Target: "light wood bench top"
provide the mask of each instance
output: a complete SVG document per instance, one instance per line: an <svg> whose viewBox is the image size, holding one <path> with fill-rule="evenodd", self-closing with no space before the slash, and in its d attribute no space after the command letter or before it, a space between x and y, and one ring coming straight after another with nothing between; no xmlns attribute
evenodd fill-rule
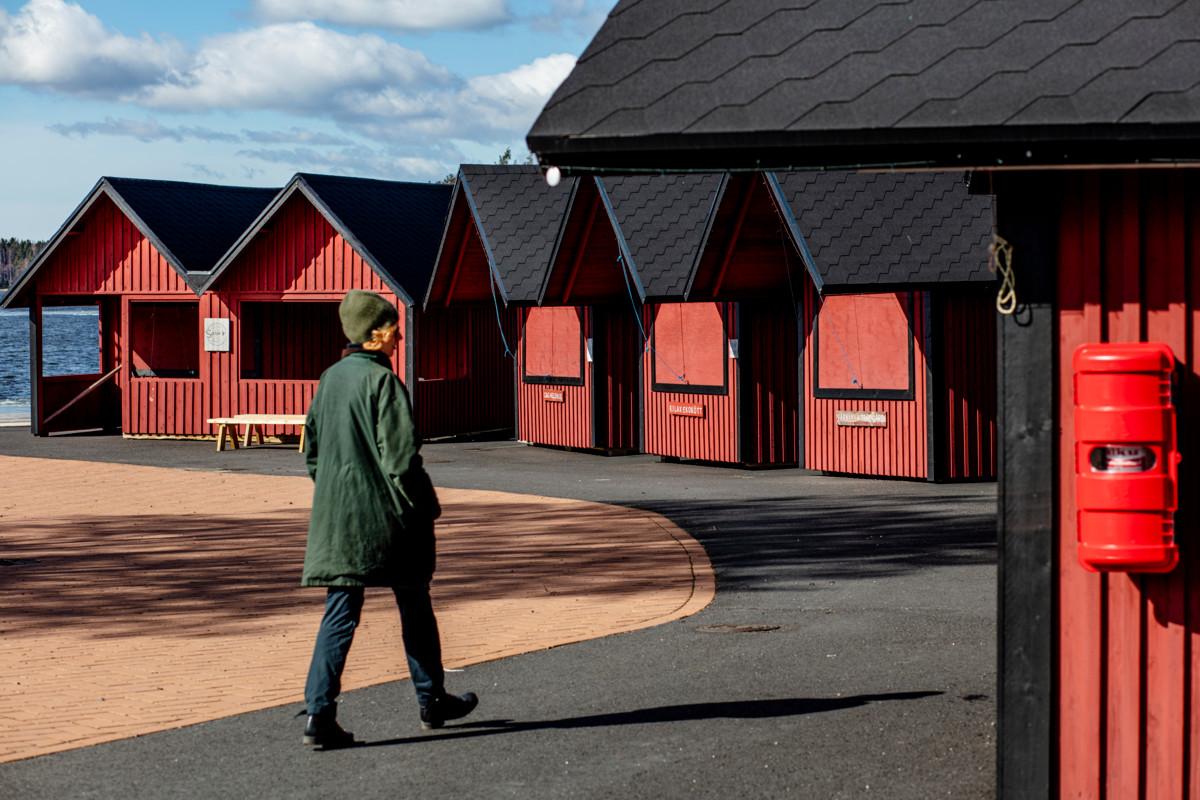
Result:
<svg viewBox="0 0 1200 800"><path fill-rule="evenodd" d="M306 420L306 415L271 414L238 414L231 418L236 424L277 425L303 425Z"/></svg>
<svg viewBox="0 0 1200 800"><path fill-rule="evenodd" d="M304 426L307 415L283 414L237 414L229 417L214 417L207 420L209 424L217 425L217 451L224 451L226 438L228 438L233 448L238 449L237 437L231 429L235 425L245 425L242 446L249 446L253 437L257 437L259 444L263 444L262 426L267 425L289 426ZM305 430L301 427L299 449L304 450Z"/></svg>

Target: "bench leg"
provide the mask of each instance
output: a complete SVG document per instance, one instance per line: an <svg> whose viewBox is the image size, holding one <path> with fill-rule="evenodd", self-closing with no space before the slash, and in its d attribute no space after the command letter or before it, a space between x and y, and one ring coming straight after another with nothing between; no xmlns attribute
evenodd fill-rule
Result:
<svg viewBox="0 0 1200 800"><path fill-rule="evenodd" d="M247 448L251 446L252 438L251 438L256 426L253 424L247 424L244 431L243 438L243 446Z"/></svg>
<svg viewBox="0 0 1200 800"><path fill-rule="evenodd" d="M299 444L298 451L303 452L305 448L306 432L306 426L301 426L300 431L299 440Z"/></svg>
<svg viewBox="0 0 1200 800"><path fill-rule="evenodd" d="M230 425L226 423L219 423L217 433L217 452L223 452L225 448L225 444L227 437L231 446L234 450L238 449L238 444L236 431L232 429Z"/></svg>

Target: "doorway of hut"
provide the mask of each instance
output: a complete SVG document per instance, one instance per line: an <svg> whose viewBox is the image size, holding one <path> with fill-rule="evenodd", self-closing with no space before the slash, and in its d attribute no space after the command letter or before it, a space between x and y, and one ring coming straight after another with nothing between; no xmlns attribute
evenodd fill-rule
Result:
<svg viewBox="0 0 1200 800"><path fill-rule="evenodd" d="M35 430L44 433L57 433L98 430L115 433L121 429L122 390L121 385L121 306L119 297L82 298L77 296L49 296L41 298L36 311L32 357L31 412Z"/></svg>
<svg viewBox="0 0 1200 800"><path fill-rule="evenodd" d="M643 344L629 308L622 306L595 306L592 310L591 350L594 363L594 418L596 446L610 454L626 454L639 452L641 448L639 377Z"/></svg>

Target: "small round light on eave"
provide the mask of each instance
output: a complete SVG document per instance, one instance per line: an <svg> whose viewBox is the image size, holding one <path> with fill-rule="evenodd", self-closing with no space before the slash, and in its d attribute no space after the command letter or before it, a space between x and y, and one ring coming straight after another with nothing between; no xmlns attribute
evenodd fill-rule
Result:
<svg viewBox="0 0 1200 800"><path fill-rule="evenodd" d="M551 187L557 187L561 181L562 176L559 168L555 166L552 166L546 170L545 177L546 182Z"/></svg>

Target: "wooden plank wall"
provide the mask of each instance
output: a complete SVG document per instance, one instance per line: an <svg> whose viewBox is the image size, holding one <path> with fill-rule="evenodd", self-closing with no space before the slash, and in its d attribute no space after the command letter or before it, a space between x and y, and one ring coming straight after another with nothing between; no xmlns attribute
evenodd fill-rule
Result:
<svg viewBox="0 0 1200 800"><path fill-rule="evenodd" d="M722 310L725 324L726 342L724 349L728 368L728 391L724 394L708 394L656 391L653 386L652 369L653 350L644 358L643 383L645 415L644 426L644 450L648 453L681 459L731 463L738 463L740 456L738 450L739 427L738 408L739 396L738 361L729 355L728 339L736 338L738 329L737 303L718 303ZM670 407L679 405L704 406L703 418L671 414ZM659 306L651 305L647 307L648 326L652 326Z"/></svg>
<svg viewBox="0 0 1200 800"><path fill-rule="evenodd" d="M913 293L911 332L913 339L913 363L914 400L821 399L814 396L814 363L813 317L806 318L804 366L805 468L839 473L925 479L928 475L927 374L924 347L924 297L922 293ZM836 417L838 410L857 411L879 411L887 414L887 427L875 428L837 426ZM817 308L812 287L808 285L805 290L808 307Z"/></svg>
<svg viewBox="0 0 1200 800"><path fill-rule="evenodd" d="M125 297L150 301L163 299L195 301L195 295L150 241L139 231L107 196L100 196L82 219L80 225L64 240L35 278L36 293L41 297L101 299L102 362L105 372L120 363L123 368L114 381L120 396L122 430L127 433L150 433L173 432L177 426L187 433L200 432L193 409L198 409L199 379L133 379L130 375L130 356ZM85 421L80 414L67 414L75 419L61 421L73 428ZM52 414L58 407L41 403L45 415ZM113 415L107 410L100 422L111 423ZM51 429L65 430L57 419ZM177 413L189 415L177 425ZM116 392L105 390L109 399L117 396Z"/></svg>
<svg viewBox="0 0 1200 800"><path fill-rule="evenodd" d="M638 383L641 366L642 344L641 335L627 305L593 308L593 334L595 343L598 390L597 445L607 450L627 452L639 449L640 420Z"/></svg>
<svg viewBox="0 0 1200 800"><path fill-rule="evenodd" d="M1200 552L1195 540L1200 429L1194 409L1200 408L1200 380L1196 360L1200 338L1200 178L1193 171L1129 171L1121 173L1073 173L1064 178L1059 263L1060 527L1058 577L1059 636L1058 713L1059 796L1076 798L1161 798L1171 800L1200 797ZM1081 343L1155 341L1169 344L1182 364L1179 394L1181 463L1180 507L1175 521L1184 562L1166 576L1114 574L1104 576L1085 572L1077 561L1073 472L1073 352Z"/></svg>
<svg viewBox="0 0 1200 800"><path fill-rule="evenodd" d="M36 279L37 291L42 295L108 295L119 294L194 295L180 276L157 250L106 195L101 195L81 220L76 232L69 233L53 255L51 261L43 266Z"/></svg>
<svg viewBox="0 0 1200 800"><path fill-rule="evenodd" d="M742 398L743 438L742 458L745 464L760 466L796 465L798 458L799 377L798 372L798 313L789 301L741 303L742 322L740 341L741 366L745 376Z"/></svg>
<svg viewBox="0 0 1200 800"><path fill-rule="evenodd" d="M939 454L942 474L937 477L952 480L994 480L997 474L996 313L993 292L967 291L939 292L934 305L940 318L934 332L939 339L933 344L940 349L942 377L938 388L944 393L936 422L946 428L941 437L943 453Z"/></svg>
<svg viewBox="0 0 1200 800"><path fill-rule="evenodd" d="M539 309L522 309L520 339L518 349L518 440L530 443L573 448L590 448L594 446L593 431L593 365L585 360L582 366L584 381L582 385L530 383L523 380L524 370L526 323L530 314L537 313ZM581 332L590 331L591 314L588 307L580 307ZM547 393L561 393L562 402L553 402L546 399Z"/></svg>
<svg viewBox="0 0 1200 800"><path fill-rule="evenodd" d="M414 403L419 429L425 437L460 435L485 431L511 430L514 426L514 354L506 354L505 347L514 348L516 344L514 310L502 310L500 322L492 306L456 307L446 309L436 308L419 313L417 318L416 359L417 380Z"/></svg>

